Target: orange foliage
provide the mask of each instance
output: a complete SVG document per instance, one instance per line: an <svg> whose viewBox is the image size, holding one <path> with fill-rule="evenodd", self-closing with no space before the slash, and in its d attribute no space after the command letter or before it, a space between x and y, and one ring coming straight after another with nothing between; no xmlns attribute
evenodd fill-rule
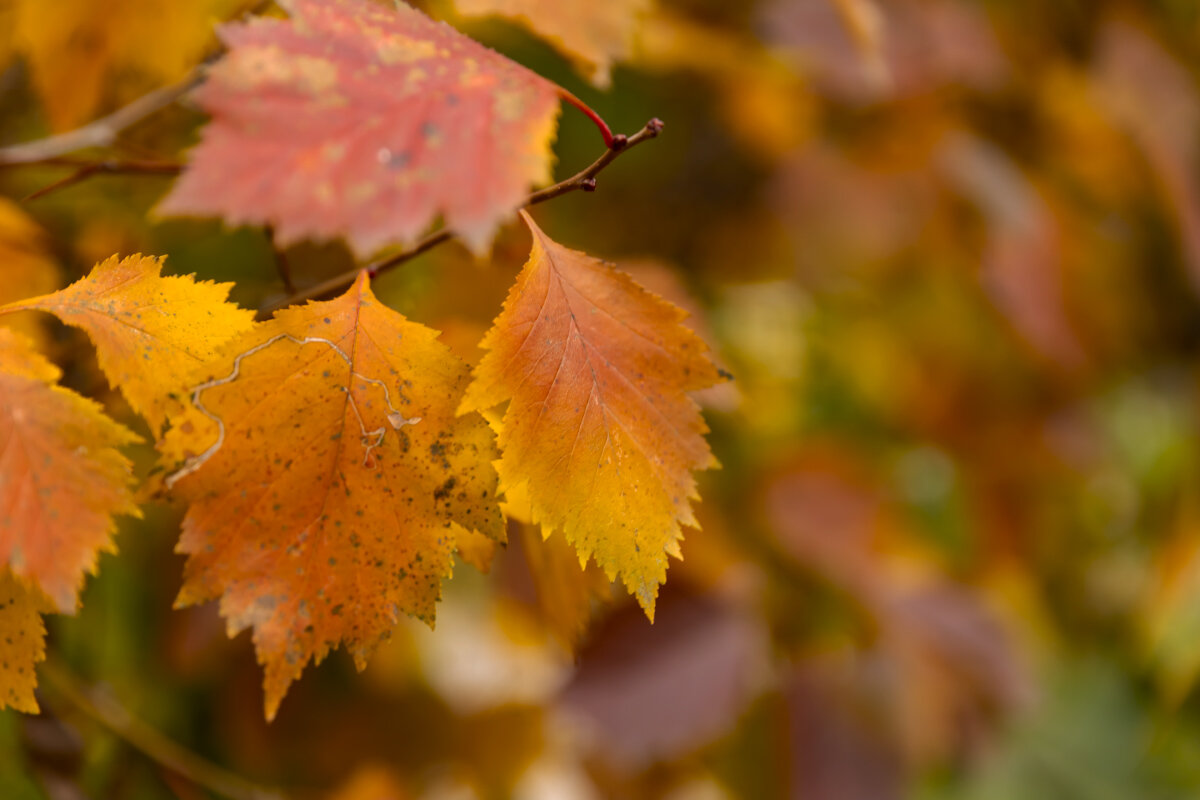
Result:
<svg viewBox="0 0 1200 800"><path fill-rule="evenodd" d="M611 580L618 575L652 618L658 586L665 581L668 555L679 557L680 525L696 525L690 502L698 497L692 471L717 465L702 435L707 431L698 408L687 392L706 388L721 380L703 342L682 324L684 312L639 287L630 277L594 259L553 242L523 213L533 235L533 251L482 346L487 350L461 407L462 411L484 410L509 400L499 439L503 453L497 467L505 490L527 484L535 523L563 532L584 562L593 556Z"/></svg>
<svg viewBox="0 0 1200 800"><path fill-rule="evenodd" d="M436 338L436 332L409 321L375 300L365 274L339 299L286 310L234 340L212 364L214 378L196 389L193 407L174 419L162 446L170 459L189 458L167 481L177 496L190 502L178 550L189 555L178 605L185 606L218 598L232 634L251 627L260 662L266 667L266 715L273 717L283 695L308 662L321 660L331 648L345 642L360 666L404 613L432 622L443 581L450 576L459 525L501 541L504 537L492 460L497 456L492 432L478 414L455 416L469 371Z"/></svg>
<svg viewBox="0 0 1200 800"><path fill-rule="evenodd" d="M0 510L0 564L6 564L16 576L35 582L61 612L73 612L85 575L95 569L98 552L112 550L113 514L140 514L128 489L133 480L129 462L116 448L138 440L137 435L105 416L97 403L54 384L61 372L30 349L28 344L11 331L0 327Z"/></svg>
<svg viewBox="0 0 1200 800"><path fill-rule="evenodd" d="M169 410L178 406L173 393L187 388L194 374L217 352L217 345L249 329L253 314L225 301L230 285L194 280L189 276L161 276L163 259L138 255L119 260L116 255L97 265L88 276L57 292L19 301L0 308L0 313L34 309L49 311L67 323L84 329L97 347L100 366L113 386L121 389L133 409L144 416L156 432L162 428Z"/></svg>

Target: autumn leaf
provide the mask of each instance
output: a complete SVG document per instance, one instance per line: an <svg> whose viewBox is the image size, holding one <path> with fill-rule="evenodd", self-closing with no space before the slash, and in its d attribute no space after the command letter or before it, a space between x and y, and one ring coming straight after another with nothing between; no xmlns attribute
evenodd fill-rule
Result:
<svg viewBox="0 0 1200 800"><path fill-rule="evenodd" d="M36 589L16 578L9 569L4 568L0 570L0 710L7 707L28 713L37 713L39 709L34 693L36 686L36 664L42 661L45 655L45 628L41 614L53 611L53 605Z"/></svg>
<svg viewBox="0 0 1200 800"><path fill-rule="evenodd" d="M405 800L410 797L392 769L382 764L368 763L357 768L336 791L329 796L329 800Z"/></svg>
<svg viewBox="0 0 1200 800"><path fill-rule="evenodd" d="M178 549L189 556L177 605L186 606L218 598L231 634L250 627L265 679L267 717L272 718L284 693L309 661L320 661L332 647L347 643L359 667L405 612L432 624L442 581L450 576L457 524L502 541L505 533L497 502L494 436L479 415L457 417L454 410L469 380L469 370L436 340L437 332L407 320L375 300L364 274L340 299L284 310L231 343L214 363L215 377L197 392L198 404L174 420L162 447L168 459L192 458L167 481L190 504Z"/></svg>
<svg viewBox="0 0 1200 800"><path fill-rule="evenodd" d="M536 615L555 636L568 647L573 649L581 642L593 617L595 603L607 603L611 598L611 583L595 564L580 566L578 556L559 532L545 537L537 526L521 523L520 528L520 550L524 554L534 589Z"/></svg>
<svg viewBox="0 0 1200 800"><path fill-rule="evenodd" d="M873 0L831 0L862 59L864 75L871 83L882 88L887 86L890 80L885 51L884 18L882 12Z"/></svg>
<svg viewBox="0 0 1200 800"><path fill-rule="evenodd" d="M1179 703L1194 686L1200 673L1200 645L1197 634L1200 628L1200 529L1195 500L1188 496L1174 524L1175 530L1156 556L1145 581L1144 595L1137 619L1142 648L1166 697L1173 703Z"/></svg>
<svg viewBox="0 0 1200 800"><path fill-rule="evenodd" d="M32 219L14 202L0 198L0 305L30 296L54 291L60 284L60 270L48 253L43 233ZM45 336L36 315L22 313L0 318L0 324L18 331L39 346L45 345Z"/></svg>
<svg viewBox="0 0 1200 800"><path fill-rule="evenodd" d="M13 56L12 32L14 24L14 10L10 3L0 2L0 70L6 70L10 65L9 63Z"/></svg>
<svg viewBox="0 0 1200 800"><path fill-rule="evenodd" d="M610 0L606 2L591 0L454 0L459 13L469 16L498 15L516 20L547 39L578 63L585 75L599 88L609 88L613 62L629 56L640 16L650 7L650 0Z"/></svg>
<svg viewBox="0 0 1200 800"><path fill-rule="evenodd" d="M187 169L158 210L165 215L219 215L232 224L270 224L279 242L343 237L360 256L389 244L411 242L439 216L477 253L486 250L497 226L514 212L530 185L550 180L550 143L556 127L558 88L535 74L401 3L392 8L360 0L287 0L291 20L259 19L221 29L229 51L195 95L200 106L212 115Z"/></svg>
<svg viewBox="0 0 1200 800"><path fill-rule="evenodd" d="M651 627L631 606L615 613L596 630L559 698L560 706L587 723L598 756L622 771L632 773L656 763L666 763L718 739L745 710L755 693L756 674L761 674L767 659L767 635L760 622L720 596L694 595L683 592L669 592L660 601L659 620Z"/></svg>
<svg viewBox="0 0 1200 800"><path fill-rule="evenodd" d="M231 284L196 281L189 276L161 276L163 259L138 255L119 260L116 255L96 265L89 275L60 291L0 307L0 314L18 310L39 309L55 314L65 323L84 329L96 346L100 366L114 387L119 387L135 411L147 418L155 432L160 431L169 411L178 404L170 394L193 384L192 375L216 353L219 344L250 328L254 314L225 301Z"/></svg>
<svg viewBox="0 0 1200 800"><path fill-rule="evenodd" d="M140 92L180 79L201 56L206 45L213 41L212 23L237 9L241 0L177 0L168 4L157 0L54 0L3 0L11 15L13 49L24 56L30 69L33 84L42 100L51 127L56 130L70 129L92 118L102 106L116 99L130 100ZM114 99L114 84L121 90Z"/></svg>
<svg viewBox="0 0 1200 800"><path fill-rule="evenodd" d="M114 551L111 538L114 514L141 515L128 490L132 479L130 464L115 448L139 440L135 434L105 416L96 403L54 384L61 373L14 333L0 327L0 565L7 564L17 577L34 581L61 612L73 612L86 573L94 570L99 551Z"/></svg>
<svg viewBox="0 0 1200 800"><path fill-rule="evenodd" d="M869 615L876 630L876 647L862 656L876 658L878 674L891 673L903 691L896 694L891 712L898 735L910 757L920 759L950 756L965 744L961 732L1021 708L1029 699L1029 675L1006 625L980 592L951 580L929 563L930 558L908 542L901 520L855 462L836 452L816 448L767 484L766 507L784 554L840 589Z"/></svg>
<svg viewBox="0 0 1200 800"><path fill-rule="evenodd" d="M640 288L631 278L593 258L554 243L523 213L533 235L533 251L493 326L480 345L487 350L459 411L487 409L509 400L499 439L503 455L497 466L503 490L527 485L535 522L565 534L583 562L593 556L611 580L619 576L652 619L658 586L666 580L667 554L679 556L680 524L696 526L690 502L698 497L692 471L717 465L703 437L707 430L696 404L686 393L707 387L721 380L704 343L681 323L686 315L676 307Z"/></svg>

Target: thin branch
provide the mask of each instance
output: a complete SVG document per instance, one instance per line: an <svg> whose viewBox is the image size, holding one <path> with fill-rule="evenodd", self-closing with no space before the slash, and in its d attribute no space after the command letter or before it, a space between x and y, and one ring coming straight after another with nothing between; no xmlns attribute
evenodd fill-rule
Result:
<svg viewBox="0 0 1200 800"><path fill-rule="evenodd" d="M106 159L95 161L63 156L28 162L24 165L69 166L76 167L74 172L26 196L21 202L27 202L40 198L53 192L81 182L97 174L144 174L174 176L183 170L183 165L176 162L141 160Z"/></svg>
<svg viewBox="0 0 1200 800"><path fill-rule="evenodd" d="M172 741L144 722L134 717L115 699L108 694L98 690L90 690L68 670L53 660L49 660L38 670L48 685L79 710L166 769L209 791L232 800L282 800L283 796L279 791L262 788L230 772Z"/></svg>
<svg viewBox="0 0 1200 800"><path fill-rule="evenodd" d="M331 295L350 286L363 269L373 278L405 263L443 243L458 237L452 229L443 228L424 238L410 249L345 272L330 279L260 308L257 317L264 320L277 310L296 303ZM661 120L653 119L631 137L620 134L612 136L611 143L603 155L585 169L570 178L528 195L520 206L526 208L575 191L594 191L596 187L596 176L626 151L643 142L657 137L665 126Z"/></svg>
<svg viewBox="0 0 1200 800"><path fill-rule="evenodd" d="M122 132L162 109L170 105L199 84L203 78L203 64L192 69L184 79L173 85L154 90L108 115L73 131L0 149L0 165L10 165L38 163L87 148L111 146Z"/></svg>
<svg viewBox="0 0 1200 800"><path fill-rule="evenodd" d="M219 47L197 64L177 83L151 91L108 115L74 130L37 140L0 148L0 166L40 163L84 149L95 147L108 147L114 144L121 133L162 109L168 107L201 83L204 79L204 72L209 63L221 54L223 48ZM261 12L270 5L270 0L251 0L230 19L245 19Z"/></svg>
<svg viewBox="0 0 1200 800"><path fill-rule="evenodd" d="M273 226L268 225L265 230L267 238L271 245L275 264L276 270L288 293L293 294L296 290L293 280L290 262L285 249L277 244Z"/></svg>

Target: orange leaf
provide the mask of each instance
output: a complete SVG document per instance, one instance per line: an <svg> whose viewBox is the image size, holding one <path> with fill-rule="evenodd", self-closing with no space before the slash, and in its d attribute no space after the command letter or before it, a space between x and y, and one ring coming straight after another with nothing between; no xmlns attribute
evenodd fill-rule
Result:
<svg viewBox="0 0 1200 800"><path fill-rule="evenodd" d="M665 581L668 554L679 556L680 524L696 525L689 500L698 498L692 470L717 466L704 438L707 429L696 404L686 393L710 386L721 379L702 340L681 324L686 313L638 286L630 277L592 258L554 243L523 213L533 235L533 251L482 346L487 349L459 411L483 410L509 400L500 440L503 454L498 466L502 487L516 489L527 482L535 523L564 532L584 562L593 555L610 579L619 576L652 618L658 586Z"/></svg>
<svg viewBox="0 0 1200 800"><path fill-rule="evenodd" d="M520 523L520 549L524 554L534 591L536 614L546 627L568 648L575 649L583 638L594 615L594 605L607 603L611 598L611 584L599 568L592 564L581 567L577 556L561 534L544 537L537 527Z"/></svg>
<svg viewBox="0 0 1200 800"><path fill-rule="evenodd" d="M0 565L7 564L18 577L32 579L63 613L74 611L85 574L94 569L99 550L112 551L113 514L141 515L128 490L132 480L130 464L115 448L139 440L135 434L105 416L97 404L53 383L61 372L29 348L28 344L6 328L0 328Z"/></svg>
<svg viewBox="0 0 1200 800"><path fill-rule="evenodd" d="M284 310L230 344L217 364L216 377L197 389L198 405L175 419L162 445L168 459L192 456L185 467L166 481L191 502L178 550L189 555L178 606L219 598L231 635L250 626L260 663L265 666L266 712L271 719L288 687L309 661L318 661L341 642L350 646L359 667L405 612L432 623L442 581L450 576L457 523L502 542L505 530L497 502L494 435L480 416L456 417L455 408L469 379L468 369L436 340L436 332L407 320L375 300L364 273L348 292L337 300Z"/></svg>
<svg viewBox="0 0 1200 800"><path fill-rule="evenodd" d="M189 276L161 276L162 258L137 255L120 260L114 256L97 265L88 276L57 292L0 307L0 314L13 310L38 309L53 313L66 323L84 329L97 347L99 363L113 387L119 387L134 410L146 417L155 432L160 431L169 411L177 405L169 394L187 386L198 369L216 353L218 345L249 328L254 314L225 301L230 285L194 280Z"/></svg>
<svg viewBox="0 0 1200 800"><path fill-rule="evenodd" d="M440 215L477 253L486 249L497 226L514 212L531 184L550 180L549 145L556 124L558 87L404 4L391 8L360 0L287 0L292 21L262 19L221 29L229 50L195 98L213 117L185 172L159 209L164 214L219 215L232 224L271 224L280 243L343 236L357 253L364 256L387 244L411 242Z"/></svg>
<svg viewBox="0 0 1200 800"><path fill-rule="evenodd" d="M577 62L586 76L599 88L608 88L613 60L625 59L630 53L639 17L650 7L650 0L609 0L603 3L592 0L454 0L459 12L467 16L500 15L517 20L536 33L543 36Z"/></svg>
<svg viewBox="0 0 1200 800"><path fill-rule="evenodd" d="M358 767L344 783L330 796L328 800L405 800L410 797L392 769L382 764L369 763Z"/></svg>

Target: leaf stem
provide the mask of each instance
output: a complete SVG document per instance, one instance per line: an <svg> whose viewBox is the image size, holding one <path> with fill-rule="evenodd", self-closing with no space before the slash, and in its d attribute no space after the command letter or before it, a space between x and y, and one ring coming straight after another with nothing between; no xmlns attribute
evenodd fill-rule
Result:
<svg viewBox="0 0 1200 800"><path fill-rule="evenodd" d="M452 229L443 228L428 235L411 248L402 252L347 271L297 293L293 293L278 301L262 306L257 315L260 320L267 318L275 311L298 302L322 298L349 287L364 268L372 279L405 263L443 243L458 236ZM596 161L572 177L528 195L521 204L520 208L526 208L578 190L594 191L596 187L596 176L618 158L620 154L643 142L657 137L663 131L664 123L658 119L652 119L639 131L631 136L611 135L611 142L605 152Z"/></svg>
<svg viewBox="0 0 1200 800"><path fill-rule="evenodd" d="M235 774L229 772L167 738L146 723L134 717L115 699L102 691L86 688L81 681L64 666L49 658L38 670L47 685L81 712L112 732L164 768L211 792L233 800L283 800L280 792L260 787Z"/></svg>
<svg viewBox="0 0 1200 800"><path fill-rule="evenodd" d="M615 139L611 129L602 117L572 93L559 87L559 96L561 100L575 107L591 120L599 129L605 143L606 147L613 148Z"/></svg>
<svg viewBox="0 0 1200 800"><path fill-rule="evenodd" d="M296 289L293 281L290 264L285 249L279 246L276 241L274 226L267 226L265 230L266 236L272 247L276 270L289 294L295 293Z"/></svg>
<svg viewBox="0 0 1200 800"><path fill-rule="evenodd" d="M183 165L176 162L141 160L104 159L95 161L66 156L57 156L23 163L23 165L66 166L76 167L74 172L24 197L21 202L29 202L59 190L78 183L96 174L144 174L174 176L183 170Z"/></svg>

